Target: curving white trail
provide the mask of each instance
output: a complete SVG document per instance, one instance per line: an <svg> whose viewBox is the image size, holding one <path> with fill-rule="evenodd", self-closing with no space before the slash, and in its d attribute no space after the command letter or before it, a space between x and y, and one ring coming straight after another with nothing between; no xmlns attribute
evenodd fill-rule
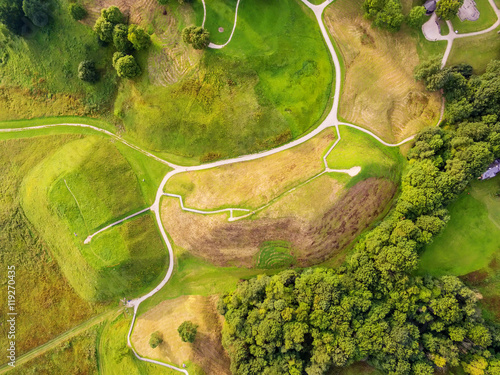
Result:
<svg viewBox="0 0 500 375"><path fill-rule="evenodd" d="M213 43L209 43L208 47L214 49L220 49L228 45L232 38L236 28L237 22L238 11L239 5L241 0L238 0L237 3L235 11L235 17L233 26L232 31L229 38L227 42L222 45L215 44ZM203 28L205 23L206 17L206 8L205 1L203 0L202 1L204 9L204 17L202 26Z"/></svg>
<svg viewBox="0 0 500 375"><path fill-rule="evenodd" d="M348 126L364 132L386 146L396 147L412 140L414 135L396 144L387 143L370 131L355 125L339 121L337 116L338 112L341 87L341 70L340 63L328 33L322 21L322 14L324 10L333 0L328 0L319 5L314 5L305 0L301 0L306 6L314 12L326 45L332 58L335 72L335 87L332 107L326 118L316 129L296 140L274 149L258 153L196 166L180 166L160 158L126 141L122 138L106 130L91 125L66 123L36 126L23 128L5 129L0 129L0 132L16 132L62 126L72 126L92 129L105 134L146 155L172 168L164 177L158 189L154 203L149 209L153 212L161 235L167 247L169 255L169 265L165 277L154 289L145 295L128 302L128 306L134 309L133 317L126 341L136 357L140 360L160 365L188 375L186 370L158 361L142 357L136 352L131 342L131 336L135 323L139 306L143 301L151 297L164 287L171 277L174 269L174 257L173 248L161 220L160 204L162 198L165 194L164 189L169 179L179 173L210 169L225 165L237 163L259 159L297 146L307 141L329 127L335 127L338 135L337 140L324 157L325 169L322 173L331 172L341 172L353 175L359 173L358 167L354 167L350 171L329 169L325 159L340 140L339 125ZM237 19L238 0L233 30L232 37ZM204 24L206 16L206 9L204 4Z"/></svg>

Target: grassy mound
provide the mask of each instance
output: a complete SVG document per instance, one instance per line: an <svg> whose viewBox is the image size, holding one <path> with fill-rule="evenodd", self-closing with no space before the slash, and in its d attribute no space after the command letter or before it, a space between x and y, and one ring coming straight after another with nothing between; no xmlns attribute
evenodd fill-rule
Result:
<svg viewBox="0 0 500 375"><path fill-rule="evenodd" d="M143 145L156 150L162 150L189 157L201 157L203 161L215 157L226 157L253 152L281 144L304 133L321 118L327 105L332 79L332 69L329 56L313 14L297 2L269 2L258 0L262 3L242 2L239 10L237 28L230 45L221 50L205 50L198 68L188 70L178 82L164 86L152 86L146 75L138 81L125 81L116 100L115 111L124 122L126 130ZM208 2L207 26L213 35L217 35L216 25L233 25L235 2ZM203 13L201 3L196 2L194 6L197 16L197 24L201 25ZM183 24L179 21L179 30ZM297 53L298 45L301 52Z"/></svg>
<svg viewBox="0 0 500 375"><path fill-rule="evenodd" d="M52 155L62 146L77 139L74 135L60 135L18 140L0 140L0 147L0 229L0 267L5 271L9 265L15 265L17 270L16 279L16 288L22 293L17 300L16 310L22 318L17 321L18 332L22 332L16 339L17 354L20 355L50 340L102 310L106 306L100 306L82 299L69 284L47 245L26 217L21 205L20 186L26 174L43 160ZM7 324L0 326L0 346L8 347ZM7 288L1 287L0 298L7 302ZM0 305L0 315L6 316L8 307L6 303ZM0 363L8 362L5 356L0 359Z"/></svg>
<svg viewBox="0 0 500 375"><path fill-rule="evenodd" d="M258 255L256 267L263 269L279 269L289 267L295 264L296 260L291 253L291 244L285 241L270 241L262 243L260 251Z"/></svg>
<svg viewBox="0 0 500 375"><path fill-rule="evenodd" d="M22 189L23 207L27 216L50 246L70 283L82 297L92 300L103 300L137 293L159 276L165 263L165 252L151 216L145 215L115 227L95 237L90 244L84 245L84 240L98 229L146 206L136 177L127 161L111 143L98 137L87 137L68 144L34 168L25 178Z"/></svg>

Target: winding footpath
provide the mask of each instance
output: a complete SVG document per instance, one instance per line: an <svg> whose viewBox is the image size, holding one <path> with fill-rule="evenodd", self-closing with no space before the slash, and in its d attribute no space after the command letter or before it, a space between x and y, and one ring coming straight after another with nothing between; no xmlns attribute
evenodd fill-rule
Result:
<svg viewBox="0 0 500 375"><path fill-rule="evenodd" d="M74 127L89 128L95 131L105 134L135 150L140 152L168 166L173 169L166 174L158 188L155 200L152 206L111 224L90 236L85 240L85 244L91 241L92 237L105 230L126 220L149 210L154 214L160 233L167 247L169 255L169 265L164 278L154 289L142 297L134 299L128 302L127 306L133 308L134 314L127 337L127 342L137 359L147 362L160 365L188 375L187 370L176 367L172 365L140 356L136 351L131 342L131 337L137 316L138 309L141 303L154 295L165 286L172 276L174 265L174 254L172 245L168 237L161 220L160 204L163 196L177 197L180 201L183 209L202 214L215 213L215 211L211 212L185 208L181 196L164 193L164 189L169 179L180 173L205 170L231 164L239 163L258 159L284 151L306 142L324 130L330 127L335 127L338 137L324 157L325 170L307 181L305 183L325 173L334 172L348 173L352 176L360 172L360 167L355 167L348 170L337 170L329 168L326 158L341 140L339 126L345 126L357 129L371 136L385 146L396 147L412 140L414 135L396 144L387 143L370 131L361 127L338 120L339 103L341 88L341 68L339 60L322 19L323 10L334 0L328 0L319 5L315 5L306 0L301 0L314 14L319 25L323 38L333 60L335 73L335 86L332 106L330 111L322 123L314 130L300 138L274 149L258 153L196 166L179 166L150 153L134 145L115 134L92 125L67 123L35 126L22 128L0 129L0 133L4 132L16 132L57 127ZM235 20L231 37L224 45L212 45L211 48L222 48L230 42L235 30L237 19L237 13L240 0L238 0L235 15ZM218 212L229 211L232 215L235 210L246 211L243 209L225 209ZM204 24L206 16L206 8L203 0L204 12ZM302 184L290 190L291 192L302 185Z"/></svg>
<svg viewBox="0 0 500 375"><path fill-rule="evenodd" d="M497 17L497 21L493 25L486 29L480 31L460 34L461 33L456 33L451 21L447 20L446 22L450 32L446 36L441 35L436 13L434 12L428 21L422 25L422 31L426 39L430 41L447 41L447 46L441 62L441 69L445 66L452 49L453 41L457 39L476 36L488 33L496 29L500 24L500 10L497 6L494 0L488 0Z"/></svg>

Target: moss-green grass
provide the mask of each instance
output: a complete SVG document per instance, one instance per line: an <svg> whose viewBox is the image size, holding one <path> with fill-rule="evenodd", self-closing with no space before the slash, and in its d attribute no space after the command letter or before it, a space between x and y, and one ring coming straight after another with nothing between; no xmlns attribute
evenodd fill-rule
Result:
<svg viewBox="0 0 500 375"><path fill-rule="evenodd" d="M91 29L72 19L67 9L69 2L65 0L52 1L53 15L48 26L36 30L30 34L23 37L15 36L4 31L0 32L0 47L8 53L7 62L0 67L0 87L4 90L0 96L0 120L41 116L72 114L93 114L102 113L109 108L115 93L117 77L110 63L112 51L98 46L96 37ZM78 79L78 66L81 61L88 59L95 61L101 75L100 81L95 84L86 83ZM8 103L13 97L18 103ZM29 99L24 102L23 97Z"/></svg>
<svg viewBox="0 0 500 375"><path fill-rule="evenodd" d="M187 74L180 82L164 87L151 86L146 76L134 82L124 82L116 101L115 113L120 113L127 132L142 144L154 150L162 150L188 157L200 157L212 152L223 158L274 147L304 133L319 120L325 111L330 93L333 71L329 56L313 13L298 2L269 2L258 0L263 3L240 2L237 27L231 43L222 50L205 50L197 72ZM225 21L232 26L235 11L227 13L220 10L217 23ZM195 2L194 7L200 25L203 12L201 3ZM226 6L230 9L232 3L228 2Z"/></svg>
<svg viewBox="0 0 500 375"><path fill-rule="evenodd" d="M83 298L94 300L101 300L137 294L158 278L163 273L166 260L166 253L151 216L147 214L124 223L98 235L87 245L82 244L86 237L102 227L146 206L137 178L130 165L109 140L98 137L86 137L67 144L32 170L25 178L22 188L22 203L27 216L49 245L70 283Z"/></svg>
<svg viewBox="0 0 500 375"><path fill-rule="evenodd" d="M443 232L435 238L434 242L427 246L420 258L419 273L437 275L463 275L486 267L491 261L495 254L500 254L500 197L494 196L500 192L500 176L490 180L474 182L468 190L464 193L453 203L449 207L451 218Z"/></svg>
<svg viewBox="0 0 500 375"><path fill-rule="evenodd" d="M291 244L286 241L268 241L263 243L257 257L256 267L262 269L280 269L292 266L296 263L296 259L294 257L291 253Z"/></svg>
<svg viewBox="0 0 500 375"><path fill-rule="evenodd" d="M83 333L68 340L56 348L20 366L17 366L12 370L8 373L14 375L39 374L98 374L98 369L97 354L96 347L102 326L94 326Z"/></svg>
<svg viewBox="0 0 500 375"><path fill-rule="evenodd" d="M486 29L491 26L497 21L497 17L493 9L488 0L475 0L476 6L480 14L479 19L475 21L470 21L466 20L462 22L457 16L453 17L451 21L455 30L458 30L459 33L467 33L479 31Z"/></svg>
<svg viewBox="0 0 500 375"><path fill-rule="evenodd" d="M349 179L349 187L362 180L372 177L383 177L388 178L394 181L399 181L400 174L405 162L404 158L397 147L389 147L385 146L369 135L359 130L346 126L341 125L339 128L341 139L337 145L327 157L327 162L330 168L337 169L349 169L355 166L361 167L361 172L355 177Z"/></svg>
<svg viewBox="0 0 500 375"><path fill-rule="evenodd" d="M163 366L161 366L137 360L127 345L127 334L132 320L129 312L125 318L122 314L114 320L108 323L104 328L101 335L99 344L98 357L102 374L117 375L127 374L134 375L142 375L146 374L151 375L173 375L178 373ZM191 369L187 367L188 371Z"/></svg>
<svg viewBox="0 0 500 375"><path fill-rule="evenodd" d="M491 60L500 59L500 39L497 33L499 29L497 29L491 32L477 36L465 38L457 39L454 42L447 64L449 66L465 63L470 64L473 68L475 74L482 74L486 69L486 67Z"/></svg>
<svg viewBox="0 0 500 375"><path fill-rule="evenodd" d="M19 291L16 308L22 319L18 320L17 354L21 355L31 349L46 342L65 331L103 310L107 306L89 303L80 297L70 286L48 247L25 216L21 207L19 189L26 174L45 158L49 157L62 146L77 139L73 134L63 136L47 136L21 140L0 140L0 147L0 228L0 267L5 270L11 265L15 265L17 270L16 286ZM7 347L7 325L0 325L0 346ZM7 301L7 287L0 289L0 299ZM6 315L7 304L0 304L0 314ZM2 356L0 363L6 362L7 358Z"/></svg>

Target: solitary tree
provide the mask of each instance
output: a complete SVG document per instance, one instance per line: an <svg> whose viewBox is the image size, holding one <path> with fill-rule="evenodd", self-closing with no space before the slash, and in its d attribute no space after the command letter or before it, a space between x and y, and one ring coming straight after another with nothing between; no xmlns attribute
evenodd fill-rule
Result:
<svg viewBox="0 0 500 375"><path fill-rule="evenodd" d="M410 27L416 28L420 28L424 22L426 18L426 9L422 6L416 6L411 9L411 10L407 18L407 22Z"/></svg>
<svg viewBox="0 0 500 375"><path fill-rule="evenodd" d="M74 20L81 20L85 18L88 14L86 8L79 4L75 3L71 3L68 9L70 14Z"/></svg>
<svg viewBox="0 0 500 375"><path fill-rule="evenodd" d="M118 7L116 6L111 6L108 8L102 9L101 12L101 17L114 24L123 23L124 21L124 17L122 13Z"/></svg>
<svg viewBox="0 0 500 375"><path fill-rule="evenodd" d="M151 43L150 35L141 27L134 24L129 26L128 33L128 39L136 50L140 50L148 48Z"/></svg>
<svg viewBox="0 0 500 375"><path fill-rule="evenodd" d="M462 5L463 4L463 0L441 0L437 3L436 12L435 10L436 15L442 19L447 20L449 20L456 15L459 9Z"/></svg>
<svg viewBox="0 0 500 375"><path fill-rule="evenodd" d="M206 30L201 27L191 26L185 28L182 32L182 37L184 42L188 44L192 44L193 48L198 49L203 49L208 46L209 42L210 33Z"/></svg>
<svg viewBox="0 0 500 375"><path fill-rule="evenodd" d="M149 342L149 344L153 349L159 346L163 341L163 339L160 332L158 331L152 333Z"/></svg>
<svg viewBox="0 0 500 375"><path fill-rule="evenodd" d="M193 343L196 337L198 325L196 325L190 321L185 321L178 327L178 331L181 338L183 342L186 342Z"/></svg>
<svg viewBox="0 0 500 375"><path fill-rule="evenodd" d="M141 70L134 57L130 55L125 55L127 56L122 57L117 60L115 64L115 68L119 77L126 78L133 78L141 74Z"/></svg>
<svg viewBox="0 0 500 375"><path fill-rule="evenodd" d="M78 77L82 80L90 83L94 83L97 82L99 77L94 62L89 60L85 60L80 63L78 69Z"/></svg>

